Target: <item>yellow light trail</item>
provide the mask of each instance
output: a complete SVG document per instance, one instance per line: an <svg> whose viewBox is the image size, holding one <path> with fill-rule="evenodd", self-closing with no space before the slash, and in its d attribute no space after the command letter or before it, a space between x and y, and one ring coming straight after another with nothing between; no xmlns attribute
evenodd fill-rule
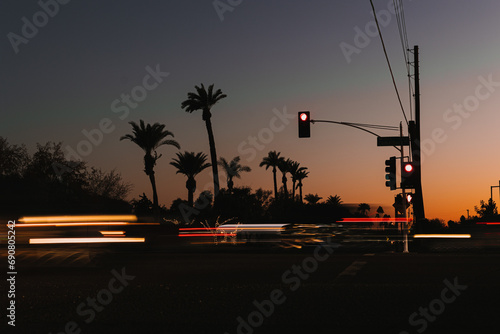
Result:
<svg viewBox="0 0 500 334"><path fill-rule="evenodd" d="M18 227L30 227L51 226L55 226L59 227L66 226L115 226L132 225L136 225L141 223L133 224L135 223L121 222L89 222L81 223L77 222L71 223L64 222L66 223L34 223L20 224L15 226Z"/></svg>
<svg viewBox="0 0 500 334"><path fill-rule="evenodd" d="M416 234L415 233L414 238L471 238L471 235L469 234Z"/></svg>
<svg viewBox="0 0 500 334"><path fill-rule="evenodd" d="M125 231L98 231L103 235L112 235L123 236L125 235Z"/></svg>
<svg viewBox="0 0 500 334"><path fill-rule="evenodd" d="M81 216L41 216L27 217L23 217L18 220L19 222L28 223L50 223L73 222L93 222L106 221L110 222L115 221L137 221L137 217L134 215L85 215Z"/></svg>
<svg viewBox="0 0 500 334"><path fill-rule="evenodd" d="M29 239L29 244L59 244L82 243L114 243L121 242L119 243L126 242L130 243L141 242L145 242L145 238L108 238L102 237L100 238L43 238Z"/></svg>

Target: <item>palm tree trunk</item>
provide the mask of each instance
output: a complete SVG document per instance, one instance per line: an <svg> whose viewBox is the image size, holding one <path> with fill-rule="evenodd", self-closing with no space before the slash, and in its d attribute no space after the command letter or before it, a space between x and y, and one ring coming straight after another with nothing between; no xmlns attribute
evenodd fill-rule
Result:
<svg viewBox="0 0 500 334"><path fill-rule="evenodd" d="M159 208L157 191L156 187L155 178L154 172L153 172L149 174L150 181L152 185L153 195L153 203L154 209L156 212Z"/></svg>
<svg viewBox="0 0 500 334"><path fill-rule="evenodd" d="M299 184L299 192L300 200L301 204L303 202L302 189L302 184Z"/></svg>
<svg viewBox="0 0 500 334"><path fill-rule="evenodd" d="M295 201L295 184L296 182L293 178L292 180L292 201Z"/></svg>
<svg viewBox="0 0 500 334"><path fill-rule="evenodd" d="M189 188L188 190L188 205L191 207L193 207L194 197L193 190L192 192Z"/></svg>
<svg viewBox="0 0 500 334"><path fill-rule="evenodd" d="M276 171L276 167L273 167L273 173L274 189L274 196L276 200L277 197L277 182Z"/></svg>
<svg viewBox="0 0 500 334"><path fill-rule="evenodd" d="M211 123L210 116L206 117L204 117L208 134L209 142L211 157L211 162L213 175L214 189L214 203L215 205L216 198L219 192L219 184L218 169L216 149L214 137Z"/></svg>
<svg viewBox="0 0 500 334"><path fill-rule="evenodd" d="M188 177L188 179L186 182L186 187L188 191L188 202L189 206L193 207L194 201L194 192L196 189L196 182L194 178Z"/></svg>
<svg viewBox="0 0 500 334"><path fill-rule="evenodd" d="M286 200L288 197L287 182L286 175L287 174L283 173L282 181L283 185L284 197Z"/></svg>

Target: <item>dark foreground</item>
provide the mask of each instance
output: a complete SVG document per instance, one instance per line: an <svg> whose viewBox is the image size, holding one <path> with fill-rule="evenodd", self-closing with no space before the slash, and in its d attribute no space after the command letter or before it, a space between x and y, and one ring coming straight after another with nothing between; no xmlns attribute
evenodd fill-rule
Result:
<svg viewBox="0 0 500 334"><path fill-rule="evenodd" d="M109 252L99 257L80 249L70 263L57 261L50 249L38 249L32 257L20 255L17 263L15 327L6 326L8 318L3 317L2 327L15 333L284 333L499 333L500 253L460 253L420 254L344 252L340 249L311 247L307 250L227 250L201 249L197 251L149 251L131 249Z"/></svg>

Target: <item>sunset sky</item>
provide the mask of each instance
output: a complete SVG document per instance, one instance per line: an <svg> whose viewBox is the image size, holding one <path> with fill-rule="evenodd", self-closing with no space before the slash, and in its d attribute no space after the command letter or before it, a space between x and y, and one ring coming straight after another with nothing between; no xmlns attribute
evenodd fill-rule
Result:
<svg viewBox="0 0 500 334"><path fill-rule="evenodd" d="M309 110L313 119L378 124L398 126L404 119L392 83L379 37L368 31L374 22L369 0L342 1L227 1L174 0L164 1L68 1L10 1L1 2L1 87L0 135L13 144L25 144L33 154L37 143L62 142L66 153L80 149L82 159L105 170L117 169L125 180L133 184L131 199L144 192L151 198L151 185L143 170L143 151L133 143L118 138L132 131L128 121L160 122L173 132L183 151L203 152L209 155L207 133L200 111L190 114L181 109L181 104L195 85L213 83L228 96L214 107L212 120L218 155L230 159L238 155L253 170L234 182L236 186L272 189L272 173L258 166L263 157L273 149L309 168L310 174L304 181L304 194L316 193L325 199L330 195L339 195L345 203L369 203L375 210L380 204L388 210L396 193L385 186L385 160L399 153L392 147L376 147L376 137L348 126L320 123L312 125L310 139L297 138L297 111ZM404 0L408 45L420 47L421 116L423 148L422 170L424 203L427 217L458 220L461 215L474 214L474 206L489 198L490 186L499 184L500 104L500 2L493 0L468 1L464 0ZM408 118L410 108L405 64L395 16L388 11L389 0L373 0L384 21L382 33ZM162 146L158 151L162 156L155 169L160 204L168 206L178 197L187 198L184 179L169 163L178 150L172 146ZM107 122L102 139L84 152L85 135ZM213 186L208 169L197 177L198 193ZM147 94L128 106L122 97L133 92ZM346 56L342 46L357 47L357 52ZM377 131L381 136L396 136L397 132ZM157 82L151 76L144 84L144 78L156 70ZM500 194L496 187L493 197L498 203ZM225 175L221 172L220 183L225 186ZM37 32L28 28L35 20ZM257 145L252 145L250 137L257 138ZM51 14L43 14L42 3Z"/></svg>

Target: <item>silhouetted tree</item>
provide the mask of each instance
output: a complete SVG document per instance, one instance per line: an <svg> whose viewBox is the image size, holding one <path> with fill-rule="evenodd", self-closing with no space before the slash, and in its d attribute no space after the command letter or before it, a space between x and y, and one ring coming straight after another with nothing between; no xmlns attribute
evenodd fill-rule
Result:
<svg viewBox="0 0 500 334"><path fill-rule="evenodd" d="M480 207L475 206L475 210L477 214L478 214L480 218L486 218L498 215L498 212L497 207L495 202L490 198L486 204L482 199L480 202Z"/></svg>
<svg viewBox="0 0 500 334"><path fill-rule="evenodd" d="M15 152L7 155L24 165L19 169L9 167L3 169L4 174L0 173L0 189L9 189L9 192L0 192L0 206L2 210L11 214L70 214L91 212L96 213L122 213L131 211L131 205L123 200L128 190L128 185L122 181L121 176L115 171L108 173L95 169L88 170L85 162L67 160L62 149L62 143L47 142L44 146L38 143L36 150L32 157L28 155L23 147L12 147L5 141L0 141L0 150L4 153Z"/></svg>
<svg viewBox="0 0 500 334"><path fill-rule="evenodd" d="M201 209L210 208L210 204L211 206L213 200L213 196L211 192L207 190L204 191L200 193L200 194L194 203L194 206L199 209Z"/></svg>
<svg viewBox="0 0 500 334"><path fill-rule="evenodd" d="M420 231L422 233L432 233L441 232L446 229L446 225L444 221L445 220L434 218L436 219L426 219L419 221L412 225L412 230Z"/></svg>
<svg viewBox="0 0 500 334"><path fill-rule="evenodd" d="M228 163L222 156L218 162L220 166L222 166L227 176L227 187L230 193L231 193L234 185L233 181L233 177L241 178L240 173L245 172L250 172L251 168L247 166L242 166L239 162L241 157L237 156Z"/></svg>
<svg viewBox="0 0 500 334"><path fill-rule="evenodd" d="M72 191L79 191L86 185L86 163L82 161L70 161L66 160L62 147L62 143L48 142L44 145L37 143L37 150L30 159L23 176L25 179L38 184L42 187L47 187L47 192L50 183L54 187L65 187L65 192Z"/></svg>
<svg viewBox="0 0 500 334"><path fill-rule="evenodd" d="M214 185L214 194L216 198L219 191L219 183L217 159L215 140L212 128L211 119L211 108L219 101L227 96L219 89L213 93L213 84L208 87L208 92L205 88L203 84L199 87L195 85L196 93L190 92L188 94L188 99L182 102L181 108L190 113L197 110L202 110L202 118L205 122L207 130L209 142Z"/></svg>
<svg viewBox="0 0 500 334"><path fill-rule="evenodd" d="M280 152L272 151L270 151L267 157L264 157L262 161L259 165L260 167L265 166L267 171L268 167L272 167L273 178L274 188L274 197L277 198L278 189L277 188L277 180L276 175L278 164L280 164L283 159L284 161L284 157L280 157Z"/></svg>
<svg viewBox="0 0 500 334"><path fill-rule="evenodd" d="M105 172L100 169L95 168L91 166L91 170L86 172L86 182L85 189L91 193L96 195L114 199L124 200L132 188L132 185L123 181L121 174L113 170L109 172Z"/></svg>
<svg viewBox="0 0 500 334"><path fill-rule="evenodd" d="M376 217L379 218L384 212L383 208L380 206L377 208L377 212Z"/></svg>
<svg viewBox="0 0 500 334"><path fill-rule="evenodd" d="M162 156L157 154L156 149L163 145L172 145L179 149L180 149L180 145L174 140L164 139L169 136L174 136L172 132L164 129L165 125L157 123L145 125L143 120L140 120L140 125L138 125L132 121L128 123L132 126L133 134L128 134L120 138L121 141L127 139L138 145L145 152L144 159L144 163L145 167L144 171L149 177L152 186L153 194L153 204L155 208L159 208L154 169L156 161Z"/></svg>
<svg viewBox="0 0 500 334"><path fill-rule="evenodd" d="M0 175L14 175L19 176L23 175L26 168L29 162L29 156L25 145L18 146L16 145L10 145L4 137L0 137Z"/></svg>
<svg viewBox="0 0 500 334"><path fill-rule="evenodd" d="M322 198L316 194L306 194L304 198L309 204L313 205L318 203Z"/></svg>
<svg viewBox="0 0 500 334"><path fill-rule="evenodd" d="M368 216L368 213L371 209L370 205L366 203L360 203L358 206L357 210L360 215L363 216Z"/></svg>
<svg viewBox="0 0 500 334"><path fill-rule="evenodd" d="M187 152L182 153L177 153L177 158L173 158L173 161L169 163L178 169L176 173L179 173L184 175L188 178L186 182L186 187L188 191L188 202L189 206L193 206L193 195L196 188L196 183L195 176L197 175L205 169L211 166L211 164L206 162L207 158L206 154L200 152L196 154L193 152Z"/></svg>
<svg viewBox="0 0 500 334"><path fill-rule="evenodd" d="M296 175L296 180L298 181L297 186L298 189L299 187L299 195L300 201L302 204L302 189L303 185L302 180L308 177L309 172L305 170L301 170L303 171L299 171Z"/></svg>
<svg viewBox="0 0 500 334"><path fill-rule="evenodd" d="M299 163L295 161L291 161L289 165L289 173L291 174L292 180L292 198L295 202L295 191L296 187L297 175L302 171L308 170L307 169L307 167L300 167L300 165Z"/></svg>
<svg viewBox="0 0 500 334"><path fill-rule="evenodd" d="M283 195L286 200L288 198L287 179L286 175L290 170L292 162L292 160L288 159L283 159L278 162L278 167L282 173L283 194Z"/></svg>
<svg viewBox="0 0 500 334"><path fill-rule="evenodd" d="M341 206L342 201L343 202L340 196L337 195L333 196L330 195L327 199L326 202L327 204L332 206L337 207Z"/></svg>
<svg viewBox="0 0 500 334"><path fill-rule="evenodd" d="M224 189L221 190L219 201L214 205L215 215L216 217L220 217L218 221L224 221L228 219L234 218L236 221L244 223L254 223L263 221L268 207L270 203L269 199L271 192L260 189L253 193L249 187L234 187L233 192L230 193Z"/></svg>
<svg viewBox="0 0 500 334"><path fill-rule="evenodd" d="M142 195L139 195L139 200L133 199L131 202L133 209L134 214L139 215L151 215L153 212L154 206L152 202L147 197L145 193L142 193Z"/></svg>

